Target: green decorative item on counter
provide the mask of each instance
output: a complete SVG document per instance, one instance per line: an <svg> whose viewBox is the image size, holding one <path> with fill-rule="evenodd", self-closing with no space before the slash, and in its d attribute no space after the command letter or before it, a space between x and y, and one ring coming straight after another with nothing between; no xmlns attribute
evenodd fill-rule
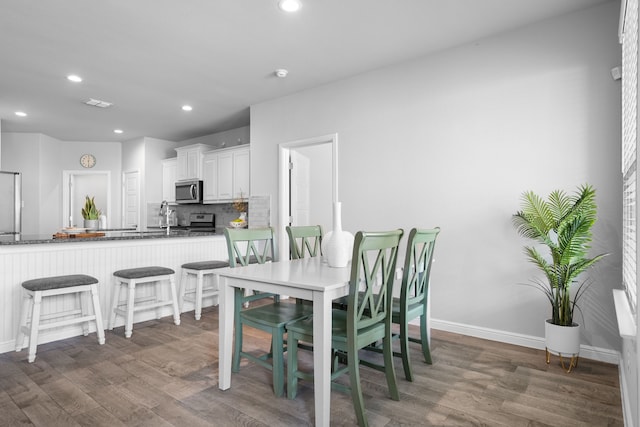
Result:
<svg viewBox="0 0 640 427"><path fill-rule="evenodd" d="M95 204L94 197L89 198L88 194L85 198L85 204L84 208L82 208L81 212L84 220L98 220L102 211L98 210Z"/></svg>

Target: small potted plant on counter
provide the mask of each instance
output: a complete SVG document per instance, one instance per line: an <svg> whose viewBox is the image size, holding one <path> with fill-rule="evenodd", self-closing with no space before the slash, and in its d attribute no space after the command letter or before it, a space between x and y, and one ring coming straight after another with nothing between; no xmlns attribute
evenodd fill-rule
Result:
<svg viewBox="0 0 640 427"><path fill-rule="evenodd" d="M587 279L579 283L578 276L608 254L600 254L593 257L588 256L592 234L591 229L596 220L596 212L595 189L589 185L583 185L572 195L567 195L564 191L556 190L551 193L546 201L531 191L525 192L522 197L521 209L513 217L513 223L520 235L545 246L549 251L550 259L540 254L535 247L525 247L524 251L530 261L541 270L546 279L534 279L533 284L545 294L551 305L551 318L545 321L546 362L549 363L550 352L559 355L562 366L569 372L577 365L580 346L580 329L573 316L579 300L590 283ZM562 359L563 355L572 357L567 369ZM575 290L571 292L574 284Z"/></svg>
<svg viewBox="0 0 640 427"><path fill-rule="evenodd" d="M84 227L88 230L96 230L98 227L101 211L97 209L95 204L94 197L89 198L88 194L85 198L85 204L81 211L84 221Z"/></svg>

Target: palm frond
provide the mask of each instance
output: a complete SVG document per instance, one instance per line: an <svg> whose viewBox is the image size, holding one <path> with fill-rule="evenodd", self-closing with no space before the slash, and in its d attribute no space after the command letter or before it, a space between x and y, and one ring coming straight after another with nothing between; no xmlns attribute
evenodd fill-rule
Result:
<svg viewBox="0 0 640 427"><path fill-rule="evenodd" d="M595 188L585 183L571 197L561 190L553 191L546 201L531 191L523 193L521 210L512 216L512 221L519 234L547 246L552 260L547 260L534 247L525 247L524 251L528 259L544 273L547 282L536 279L533 284L542 291L550 302L552 310L552 320L554 324L569 325L573 324L573 315L575 308L579 310L578 301L589 287L585 281L576 286L578 277L608 254L599 254L592 258L588 257L592 237L591 230L597 218L597 208L595 196ZM572 296L572 285L576 290Z"/></svg>

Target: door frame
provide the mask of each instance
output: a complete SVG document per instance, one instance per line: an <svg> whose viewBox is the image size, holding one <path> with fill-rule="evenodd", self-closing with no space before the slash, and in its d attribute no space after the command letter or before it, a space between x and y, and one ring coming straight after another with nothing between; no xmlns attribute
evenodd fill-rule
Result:
<svg viewBox="0 0 640 427"><path fill-rule="evenodd" d="M121 179L121 214L120 223L123 228L127 226L126 220L127 198L127 193L126 189L127 183L127 177L132 174L137 174L137 187L136 191L137 195L137 202L138 206L137 211L137 222L136 227L139 231L143 229L141 222L142 216L142 208L141 185L141 175L140 170L136 169L133 170L123 171ZM144 214L146 218L146 209ZM145 229L147 225L145 220Z"/></svg>
<svg viewBox="0 0 640 427"><path fill-rule="evenodd" d="M111 171L85 170L63 170L62 185L62 227L66 227L70 225L69 222L71 213L70 210L70 202L71 195L69 189L70 180L72 176L102 175L106 176L107 188L106 187L107 199L107 205L106 209L101 211L109 218L110 218L112 197L111 180Z"/></svg>
<svg viewBox="0 0 640 427"><path fill-rule="evenodd" d="M338 134L334 133L325 135L282 143L278 144L278 160L279 164L278 169L279 180L278 215L278 226L276 230L276 236L278 236L278 260L286 260L289 256L289 244L286 232L286 224L288 224L289 200L290 187L289 178L289 159L291 150L315 145L326 144L331 144L332 152L332 199L333 203L338 202Z"/></svg>

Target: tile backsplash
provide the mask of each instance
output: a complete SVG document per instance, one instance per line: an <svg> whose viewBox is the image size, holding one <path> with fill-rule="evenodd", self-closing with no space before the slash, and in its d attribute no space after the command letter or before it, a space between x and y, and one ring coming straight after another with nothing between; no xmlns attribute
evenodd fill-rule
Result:
<svg viewBox="0 0 640 427"><path fill-rule="evenodd" d="M188 225L190 213L213 213L215 216L215 227L222 227L227 226L229 222L238 217L239 213L234 209L231 203L224 203L220 204L206 204L184 205L171 205L171 209L175 209L175 217L177 221L177 225ZM147 227L156 227L159 223L159 218L160 202L156 203L148 203L147 208Z"/></svg>

